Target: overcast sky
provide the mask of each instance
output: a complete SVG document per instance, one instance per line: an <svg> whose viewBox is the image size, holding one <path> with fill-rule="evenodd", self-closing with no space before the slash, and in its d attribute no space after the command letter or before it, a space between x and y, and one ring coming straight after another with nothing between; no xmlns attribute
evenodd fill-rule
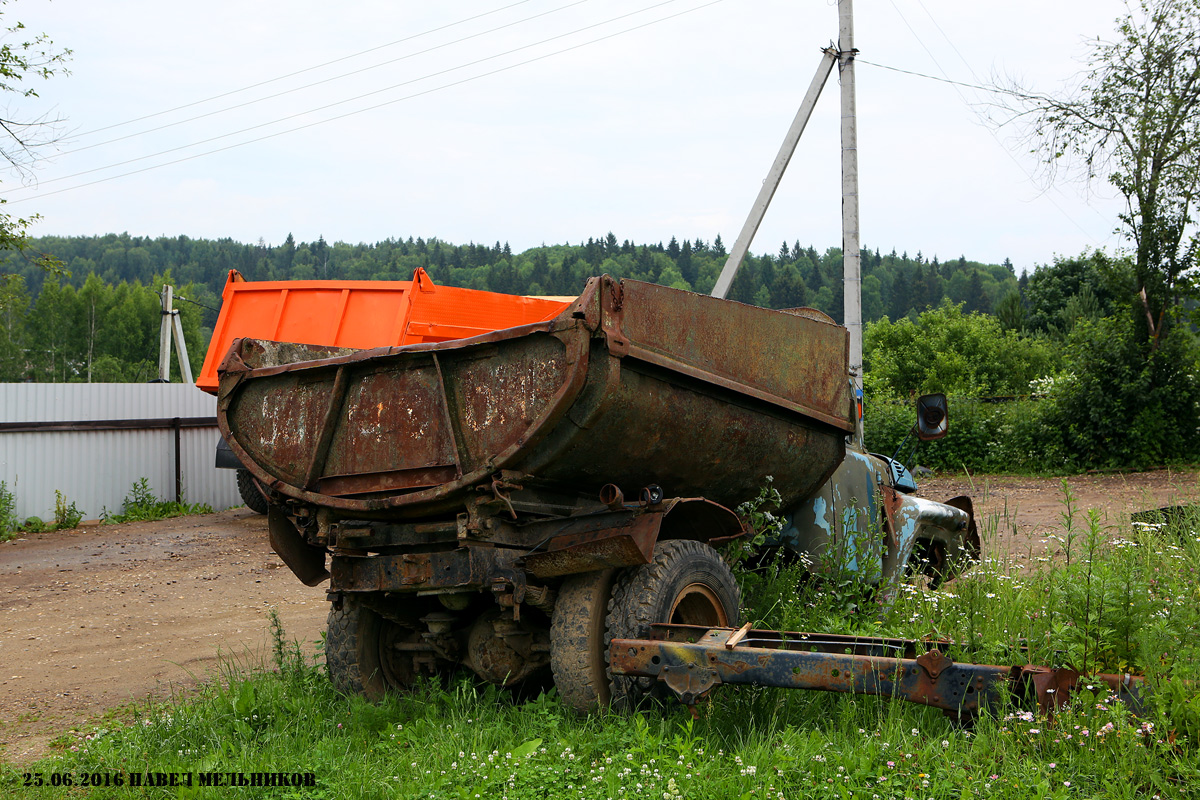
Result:
<svg viewBox="0 0 1200 800"><path fill-rule="evenodd" d="M299 240L373 242L390 237L435 236L455 243L509 241L515 250L607 234L640 242L721 236L732 244L820 60L820 50L838 36L836 0L468 0L435 3L404 0L216 0L178 4L155 0L20 0L4 7L7 25L18 20L73 51L70 75L35 84L42 100L10 103L9 118L49 113L65 119L58 150L47 152L31 183L8 175L0 189L11 215L42 214L34 234L180 235L280 243L290 231ZM1008 73L1042 90L1059 88L1078 75L1086 37L1110 37L1124 4L1117 0L859 0L855 3L863 245L997 263L1009 256L1020 270L1089 248L1121 246L1113 232L1120 205L1109 187L1041 186L1035 163L1014 132L982 123L983 93L881 68L861 61L972 83ZM818 247L841 246L837 74L830 80L752 249L774 253L784 239Z"/></svg>

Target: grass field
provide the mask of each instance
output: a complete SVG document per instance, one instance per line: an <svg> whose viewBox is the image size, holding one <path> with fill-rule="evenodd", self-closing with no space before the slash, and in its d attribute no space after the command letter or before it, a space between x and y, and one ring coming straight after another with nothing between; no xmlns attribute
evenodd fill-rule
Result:
<svg viewBox="0 0 1200 800"><path fill-rule="evenodd" d="M333 693L319 664L319 643L290 643L278 627L272 665L226 662L223 673L196 696L167 705L129 709L59 742L59 755L19 769L3 766L0 787L8 796L403 798L938 798L981 797L1127 798L1200 796L1200 525L1196 519L1108 530L1095 515L1077 513L1068 497L1060 527L1061 557L1021 571L991 558L939 592L906 586L891 609L881 612L851 575L816 587L788 568L743 575L748 619L785 630L822 630L911 637L937 635L955 640L954 659L998 664L1031 663L1070 665L1091 672L1141 671L1153 684L1147 716L1135 718L1103 692L1078 692L1070 708L1049 721L1012 706L1001 707L966 729L934 710L876 698L724 687L693 717L674 703L629 716L604 713L582 719L562 708L553 692L516 694L460 678L446 685L428 683L376 705ZM284 772L286 787L149 786L145 772L198 783L202 774L221 773L220 781ZM142 786L129 787L131 774L140 774Z"/></svg>

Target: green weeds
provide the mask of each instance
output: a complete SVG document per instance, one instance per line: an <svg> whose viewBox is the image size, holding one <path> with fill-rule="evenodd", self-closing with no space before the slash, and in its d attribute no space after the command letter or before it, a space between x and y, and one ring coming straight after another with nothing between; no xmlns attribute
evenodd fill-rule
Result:
<svg viewBox="0 0 1200 800"><path fill-rule="evenodd" d="M200 503L192 504L157 499L148 485L148 480L143 478L133 484L123 502L122 513L113 515L105 509L102 519L105 524L115 524L138 521L151 521L193 514L203 514L214 513L210 505Z"/></svg>
<svg viewBox="0 0 1200 800"><path fill-rule="evenodd" d="M15 538L18 533L25 532L35 533L50 530L67 530L77 528L83 516L74 502L69 502L63 492L55 489L55 518L49 525L34 515L22 522L16 515L16 499L4 481L0 481L0 543Z"/></svg>
<svg viewBox="0 0 1200 800"><path fill-rule="evenodd" d="M55 513L54 528L58 530L68 530L77 528L84 515L77 508L75 502L68 502L65 495L59 490L55 490Z"/></svg>
<svg viewBox="0 0 1200 800"><path fill-rule="evenodd" d="M8 489L6 482L0 480L0 542L6 541L14 537L20 529L20 522L15 513L16 499L12 492Z"/></svg>

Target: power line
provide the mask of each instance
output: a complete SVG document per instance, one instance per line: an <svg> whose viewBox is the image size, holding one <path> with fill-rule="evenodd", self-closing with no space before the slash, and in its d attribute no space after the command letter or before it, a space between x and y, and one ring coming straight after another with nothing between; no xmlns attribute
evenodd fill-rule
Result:
<svg viewBox="0 0 1200 800"><path fill-rule="evenodd" d="M981 82L979 76L951 38L940 25L922 0L915 0L949 46L953 49L972 77L977 83ZM985 91L1013 97L1024 100L1040 100L1029 94L1012 90L1005 90L988 87L972 87ZM1031 174L1009 152L1009 156L1030 181L1034 182ZM1105 219L1099 211L1088 205L1089 210L1102 219ZM986 125L987 121L982 114L976 112L977 117ZM1089 233L1082 231L1094 242L1098 243L1095 237ZM1062 213L1070 219L1065 210L1058 208ZM993 133L993 137L999 144L1003 145ZM1105 240L1111 242L1112 234ZM1072 218L1072 223L1079 227Z"/></svg>
<svg viewBox="0 0 1200 800"><path fill-rule="evenodd" d="M176 294L173 299L193 304L211 311L219 313L219 309L207 305Z"/></svg>
<svg viewBox="0 0 1200 800"><path fill-rule="evenodd" d="M356 75L423 55L473 39L483 36L570 8L591 1L589 0L575 0L562 6L480 32L399 57L338 75L254 99L155 127L121 136L59 153L59 156L70 155L147 134L156 132L188 123L276 98ZM308 70L303 70L292 75L318 68L313 67ZM271 81L255 84L260 86ZM324 66L337 62L327 62ZM522 0L523 3L530 0ZM198 104L206 101L198 101ZM276 81L281 79L271 79ZM235 90L239 92L245 90ZM119 123L123 125L128 123Z"/></svg>
<svg viewBox="0 0 1200 800"><path fill-rule="evenodd" d="M962 87L1000 94L1004 94L1026 99L1031 99L1030 95L1010 90L969 83L923 73L869 61L857 56L855 62L891 71Z"/></svg>
<svg viewBox="0 0 1200 800"><path fill-rule="evenodd" d="M944 31L925 5L922 0L917 0L917 2L946 42L948 43L971 74L972 78L978 82L980 79L970 64L951 38Z"/></svg>
<svg viewBox="0 0 1200 800"><path fill-rule="evenodd" d="M662 0L661 2L596 23L496 54L434 72L376 90L251 126L186 144L40 182L39 185L48 185L166 155L253 131L384 93L406 86L493 60L535 47L673 3L679 0ZM16 203L33 196L48 196L55 193L38 194L33 188L34 195L8 202ZM312 126L307 125L281 132L286 133ZM400 99L409 99L429 92L423 92ZM213 150L208 153L220 152L222 150ZM381 107L377 105L364 110ZM167 164L180 163L173 160ZM346 116L360 112L349 112ZM456 85L462 81L448 85Z"/></svg>
<svg viewBox="0 0 1200 800"><path fill-rule="evenodd" d="M530 0L519 0L508 5L434 28L326 62L252 84L241 88L228 91L203 99L121 122L93 129L76 135L82 137L164 115L233 95L332 65L444 30L530 2Z"/></svg>
<svg viewBox="0 0 1200 800"><path fill-rule="evenodd" d="M8 201L11 205L79 189L177 164L339 120L491 76L601 42L718 4L725 0L712 0L686 10L529 59L361 109L252 139L143 168L48 192ZM147 156L47 181L48 183L111 168L199 145L317 111L351 101L347 100L238 131ZM422 80L503 56L665 5L676 0L666 0L654 5L539 42L416 79ZM352 100L380 93L416 81L409 81L402 84L362 95Z"/></svg>
<svg viewBox="0 0 1200 800"><path fill-rule="evenodd" d="M919 75L923 77L938 80L952 85L961 100L982 123L984 127L1012 162L1031 183L1035 183L1033 176L998 138L995 132L957 87L964 86L983 89L984 91L995 92L1025 99L1034 99L1029 95L1023 94L1018 92L978 87L951 79L936 57L909 22L894 0L889 0L889 2L916 40L924 50L944 77L940 79L927 75ZM1043 196L1070 222L1083 234L1095 244L1101 244L1091 232L1087 230L1072 216L1051 196L1047 192L1043 192ZM884 67L899 72L908 72L897 68ZM968 64L968 70L975 74ZM934 25L941 31L935 20ZM926 15L930 13L925 9ZM961 59L963 54L959 53ZM920 73L910 73L916 75Z"/></svg>

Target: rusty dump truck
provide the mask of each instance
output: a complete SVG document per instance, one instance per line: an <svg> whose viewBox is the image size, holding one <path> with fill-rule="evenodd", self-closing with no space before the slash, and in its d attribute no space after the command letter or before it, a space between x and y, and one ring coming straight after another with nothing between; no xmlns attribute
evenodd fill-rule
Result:
<svg viewBox="0 0 1200 800"><path fill-rule="evenodd" d="M582 711L604 704L631 706L652 688L650 680L615 673L608 654L611 641L643 637L655 622L723 628L740 624L740 588L718 548L750 533L735 510L771 480L788 523L772 542L819 566L837 558L889 590L918 562L936 579L951 575L980 547L969 499L941 504L915 497L911 475L898 461L861 452L852 442L859 410L848 375L848 332L818 312L767 310L646 283L593 277L577 299L537 310L546 319L502 328L459 326L460 335L372 348L339 346L318 336L286 342L225 332L228 347L214 339L219 427L229 449L267 500L270 544L299 579L312 586L327 581L331 607L325 649L330 678L341 689L371 696L462 664L489 682L509 686L550 673L564 702ZM945 403L927 399L917 424L926 439L945 433Z"/></svg>

